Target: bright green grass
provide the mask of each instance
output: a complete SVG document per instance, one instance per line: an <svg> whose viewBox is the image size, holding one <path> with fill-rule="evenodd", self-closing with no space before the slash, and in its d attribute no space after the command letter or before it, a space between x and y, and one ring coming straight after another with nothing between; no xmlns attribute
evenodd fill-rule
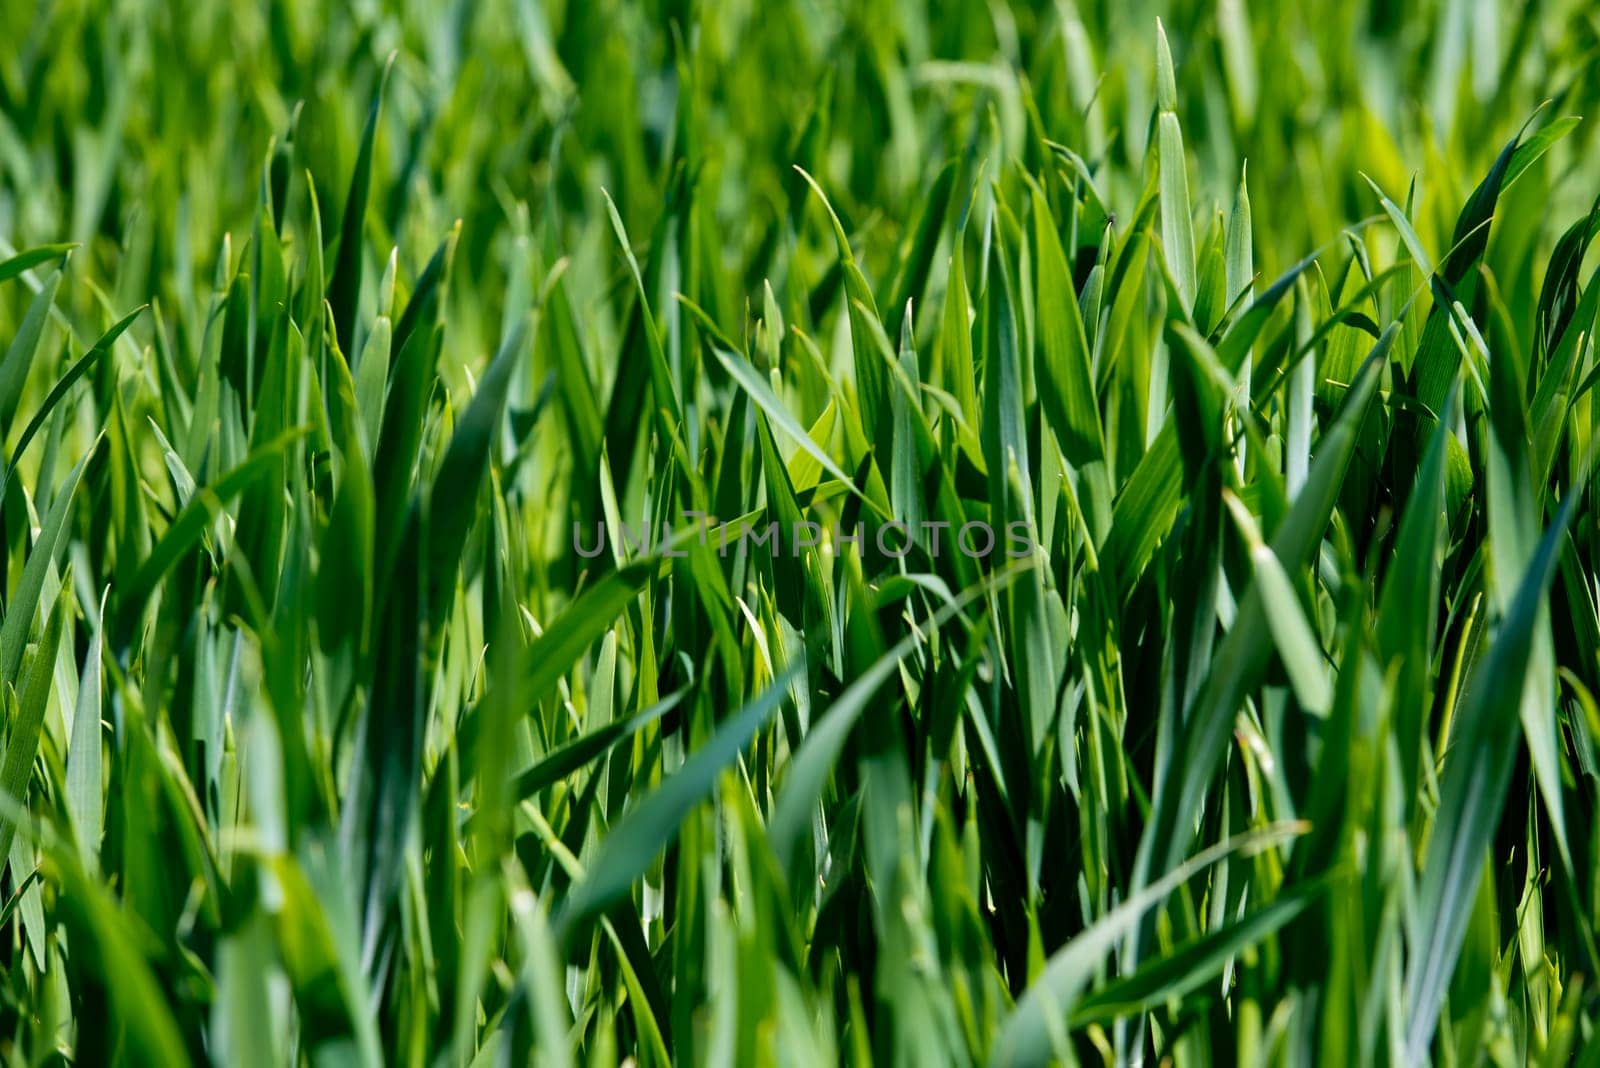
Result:
<svg viewBox="0 0 1600 1068"><path fill-rule="evenodd" d="M966 1064L1555 1064L1600 1058L1600 551L1596 235L1600 15L1591 3L1147 3L461 2L358 5L0 1L0 666L1 1056L6 1064ZM718 552L723 531L801 519L867 531L863 544ZM951 551L954 530L1028 523L1040 545L1024 560ZM651 549L580 556L599 523L651 527ZM886 520L950 524L896 559L873 547Z"/></svg>

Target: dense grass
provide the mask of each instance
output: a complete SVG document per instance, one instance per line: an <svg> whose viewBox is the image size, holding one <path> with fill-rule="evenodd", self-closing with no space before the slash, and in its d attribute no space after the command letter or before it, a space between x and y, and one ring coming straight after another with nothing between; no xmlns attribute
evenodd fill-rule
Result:
<svg viewBox="0 0 1600 1068"><path fill-rule="evenodd" d="M1600 550L1596 231L1600 16L1588 3L1102 3L465 3L40 5L0 0L0 662L5 730L0 769L0 1052L8 1064L1030 1063L1547 1064L1600 1057ZM1027 525L1035 550L978 559L951 547L964 524ZM739 532L802 520L865 534L861 543L753 544ZM583 554L600 527L650 527L650 545ZM903 556L876 544L890 520L917 530Z"/></svg>

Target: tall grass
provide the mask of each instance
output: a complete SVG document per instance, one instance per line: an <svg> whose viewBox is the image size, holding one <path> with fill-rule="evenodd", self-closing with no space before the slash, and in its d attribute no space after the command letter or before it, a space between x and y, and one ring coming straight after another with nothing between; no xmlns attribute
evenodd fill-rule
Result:
<svg viewBox="0 0 1600 1068"><path fill-rule="evenodd" d="M0 662L5 728L0 767L0 1053L9 1064L479 1064L1594 1063L1600 966L1600 513L1596 506L1598 142L1600 16L1585 3L1203 3L458 3L33 5L0 0ZM960 531L1028 531L1025 551L963 552Z"/></svg>

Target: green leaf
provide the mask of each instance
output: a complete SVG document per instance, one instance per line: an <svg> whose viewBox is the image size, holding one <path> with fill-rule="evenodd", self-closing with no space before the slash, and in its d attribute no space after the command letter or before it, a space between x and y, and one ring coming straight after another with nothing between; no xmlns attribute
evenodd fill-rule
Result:
<svg viewBox="0 0 1600 1068"><path fill-rule="evenodd" d="M1185 313L1192 309L1197 293L1195 245L1182 133L1175 110L1177 101L1174 68L1162 21L1157 18L1157 145L1161 214L1161 229L1164 254L1173 274Z"/></svg>
<svg viewBox="0 0 1600 1068"><path fill-rule="evenodd" d="M1485 660L1480 665L1451 726L1450 743L1441 777L1438 813L1423 862L1414 919L1407 934L1410 947L1405 985L1409 1024L1405 1037L1407 1058L1415 1064L1425 1059L1439 1021L1439 1010L1465 939L1485 853L1494 839L1517 753L1516 739L1525 678L1537 631L1548 626L1546 596L1580 493L1569 493L1529 562Z"/></svg>
<svg viewBox="0 0 1600 1068"><path fill-rule="evenodd" d="M1161 879L1142 889L1095 922L1054 953L1001 1024L989 1061L992 1066L1043 1065L1057 1058L1067 1047L1066 1025L1096 969L1108 958L1117 942L1143 919L1146 913L1180 885L1215 864L1235 854L1265 850L1303 833L1304 825L1269 825L1234 837L1209 848L1178 865Z"/></svg>
<svg viewBox="0 0 1600 1068"><path fill-rule="evenodd" d="M108 999L115 1031L131 1058L147 1063L180 1068L191 1061L166 997L144 955L133 941L137 920L131 921L102 883L92 879L71 862L55 856L48 869L53 880L58 880L62 888L58 903L64 927L74 944L76 964L88 974L101 977L95 982Z"/></svg>
<svg viewBox="0 0 1600 1068"><path fill-rule="evenodd" d="M29 249L0 262L0 284L17 277L36 266L63 257L73 249L78 247L77 243L59 243L39 246Z"/></svg>
<svg viewBox="0 0 1600 1068"><path fill-rule="evenodd" d="M54 607L17 696L18 714L9 726L3 759L0 763L0 798L7 803L0 810L0 861L9 861L12 856L12 843L17 830L17 820L13 813L20 809L26 811L28 788L38 751L45 715L51 699L57 654L70 612L70 589L63 585L62 594ZM21 873L13 872L13 877L20 881Z"/></svg>
<svg viewBox="0 0 1600 1068"><path fill-rule="evenodd" d="M1205 983L1212 981L1241 953L1276 933L1301 913L1312 900L1327 889L1322 881L1284 887L1277 897L1253 911L1142 966L1133 974L1113 980L1083 998L1072 1012L1071 1025L1073 1029L1146 1012L1181 999Z"/></svg>
<svg viewBox="0 0 1600 1068"><path fill-rule="evenodd" d="M512 331L489 366L465 412L460 417L435 477L428 512L428 578L427 603L433 629L440 626L451 605L455 580L470 526L478 510L477 501L490 464L491 449L500 430L513 368L526 355L527 323L523 321Z"/></svg>
<svg viewBox="0 0 1600 1068"><path fill-rule="evenodd" d="M867 502L867 497L861 495L854 482L833 459L817 444L772 391L771 387L749 362L719 347L713 347L713 351L722 365L739 386L747 393L772 423L819 464L827 472Z"/></svg>
<svg viewBox="0 0 1600 1068"><path fill-rule="evenodd" d="M1274 643L1259 580L1244 590L1233 625L1216 648L1206 680L1184 725L1172 774L1156 783L1153 815L1140 842L1137 869L1143 880L1171 870L1194 837L1194 815L1202 810L1206 792L1227 744L1240 702L1260 681ZM1357 434L1377 393L1378 379L1399 327L1392 325L1375 347L1348 393L1337 420L1324 436L1305 485L1270 542L1270 549L1290 574L1307 565L1322 540L1355 448Z"/></svg>
<svg viewBox="0 0 1600 1068"><path fill-rule="evenodd" d="M1036 297L1040 356L1037 378L1039 393L1050 425L1068 461L1079 467L1104 456L1099 415L1090 370L1089 348L1067 264L1043 192L1036 184L1032 189L1038 274Z"/></svg>
<svg viewBox="0 0 1600 1068"><path fill-rule="evenodd" d="M67 806L84 870L91 875L97 871L103 823L102 744L102 664L105 598L103 594L84 661L73 719L67 758L66 779Z"/></svg>
<svg viewBox="0 0 1600 1068"><path fill-rule="evenodd" d="M363 265L363 238L372 173L372 157L383 97L395 57L392 53L384 67L365 122L346 200L333 272L329 280L328 301L336 325L339 348L345 352L353 351L355 318L360 297Z"/></svg>
<svg viewBox="0 0 1600 1068"><path fill-rule="evenodd" d="M768 839L781 864L793 864L803 834L807 831L831 771L858 720L900 664L920 642L920 634L910 634L888 650L850 683L822 716L813 723L787 771L768 828ZM931 622L935 626L942 625L975 599L985 596L1010 578L1009 574L1001 578L993 578L962 593L935 613Z"/></svg>
<svg viewBox="0 0 1600 1068"><path fill-rule="evenodd" d="M125 644L131 639L141 613L165 575L181 556L196 544L212 521L250 484L274 470L279 456L295 441L305 436L305 429L293 429L257 448L242 462L196 493L194 497L175 518L127 583L118 592L119 643ZM4 648L0 646L0 667L4 661Z"/></svg>
<svg viewBox="0 0 1600 1068"><path fill-rule="evenodd" d="M142 305L111 327L84 356L74 363L52 388L20 436L7 465L6 476L8 482L15 474L16 466L33 438L68 391L112 346L146 307Z"/></svg>
<svg viewBox="0 0 1600 1068"><path fill-rule="evenodd" d="M9 429L40 342L45 322L48 317L58 290L62 272L57 269L49 278L35 296L15 333L0 365L0 427Z"/></svg>
<svg viewBox="0 0 1600 1068"><path fill-rule="evenodd" d="M678 827L693 807L711 794L723 770L735 760L788 695L788 674L775 679L762 693L720 724L710 738L690 754L681 768L636 805L608 833L582 881L573 888L556 920L557 932L565 940L584 922L598 915L623 896L677 834Z"/></svg>
<svg viewBox="0 0 1600 1068"><path fill-rule="evenodd" d="M605 576L569 605L543 632L530 648L525 661L528 667L518 689L531 700L542 700L585 652L613 623L635 598L639 590L660 565L654 559L643 559L631 563Z"/></svg>
<svg viewBox="0 0 1600 1068"><path fill-rule="evenodd" d="M527 798L571 774L608 752L620 743L680 705L688 692L681 688L627 719L612 721L564 744L518 775L513 792L519 798Z"/></svg>
<svg viewBox="0 0 1600 1068"><path fill-rule="evenodd" d="M46 578L69 539L68 526L76 490L85 468L98 447L98 438L93 448L75 466L57 492L10 600L0 627L0 685L15 685L28 638Z"/></svg>

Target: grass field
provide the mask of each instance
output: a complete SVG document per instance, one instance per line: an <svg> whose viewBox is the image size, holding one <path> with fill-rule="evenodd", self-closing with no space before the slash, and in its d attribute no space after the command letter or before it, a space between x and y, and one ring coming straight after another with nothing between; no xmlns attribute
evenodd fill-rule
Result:
<svg viewBox="0 0 1600 1068"><path fill-rule="evenodd" d="M0 4L0 924L0 1057L6 1065L1037 1064L1600 1064L1600 364L1593 341L1600 304L1600 10L1584 0L1370 2L458 0Z"/></svg>

